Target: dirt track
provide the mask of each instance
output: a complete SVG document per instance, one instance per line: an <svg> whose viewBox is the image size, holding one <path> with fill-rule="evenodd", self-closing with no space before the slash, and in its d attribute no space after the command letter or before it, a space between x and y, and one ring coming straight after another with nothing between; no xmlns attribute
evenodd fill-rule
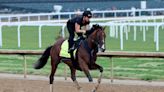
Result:
<svg viewBox="0 0 164 92"><path fill-rule="evenodd" d="M17 78L9 78L9 75L8 77L0 76L0 92L49 92L48 78L46 80L38 78L38 80L30 78L29 79ZM114 83L116 84L107 83L103 82L100 87L98 91L96 92L164 92L164 86L162 85L148 85L136 84L136 82L133 82L135 83L131 85L131 83L124 84ZM54 86L54 92L78 92L74 85L70 80L66 81L61 81L61 80L59 81L55 81ZM83 82L79 84L82 86L83 90L83 92L91 92L92 89L95 84L93 83L89 83Z"/></svg>

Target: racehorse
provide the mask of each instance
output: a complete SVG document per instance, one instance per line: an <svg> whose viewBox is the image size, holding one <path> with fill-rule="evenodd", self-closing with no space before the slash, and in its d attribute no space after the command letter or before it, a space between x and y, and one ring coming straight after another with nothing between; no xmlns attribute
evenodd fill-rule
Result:
<svg viewBox="0 0 164 92"><path fill-rule="evenodd" d="M98 84L96 86L93 90L93 92L97 92L96 91L98 88L101 81L101 80L103 69L100 65L96 64L97 55L96 55L98 51L104 52L105 50L105 38L106 36L104 30L106 28L101 26L97 24L95 25L93 25L91 29L86 35L86 36L85 40L80 41L78 48L76 51L76 55L75 56L76 60L74 61L71 60L71 58L68 58L60 56L61 47L62 43L67 39L62 38L62 37L58 39L56 43L52 46L50 46L46 49L42 55L38 60L34 66L35 69L39 69L43 67L46 64L49 57L50 55L51 57L51 73L49 78L50 80L50 92L53 92L53 88L52 83L53 85L54 75L55 73L59 63L62 63L59 61L62 61L69 66L69 67L71 71L71 78L76 85L77 89L81 91L81 88L78 83L76 79L76 70L84 71L84 72L87 77L89 81L90 82L94 81L93 80L90 74L89 70L92 70L99 69L100 73L100 76L98 80Z"/></svg>

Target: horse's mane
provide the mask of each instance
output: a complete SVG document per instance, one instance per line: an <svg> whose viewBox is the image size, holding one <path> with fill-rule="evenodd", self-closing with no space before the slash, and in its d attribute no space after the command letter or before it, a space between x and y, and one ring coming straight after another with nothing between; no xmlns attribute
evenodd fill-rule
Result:
<svg viewBox="0 0 164 92"><path fill-rule="evenodd" d="M62 38L65 39L60 35L55 38L57 40Z"/></svg>
<svg viewBox="0 0 164 92"><path fill-rule="evenodd" d="M91 27L95 29L101 28L102 30L102 26L99 25L99 24L95 24Z"/></svg>
<svg viewBox="0 0 164 92"><path fill-rule="evenodd" d="M94 24L90 30L89 29L87 33L86 31L86 35L87 37L91 34L97 29L103 29L101 28L103 27L98 24Z"/></svg>

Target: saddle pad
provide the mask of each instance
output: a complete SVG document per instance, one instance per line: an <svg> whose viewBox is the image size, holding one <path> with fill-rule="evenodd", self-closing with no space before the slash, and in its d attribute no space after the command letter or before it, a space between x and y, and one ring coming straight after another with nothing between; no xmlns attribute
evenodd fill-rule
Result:
<svg viewBox="0 0 164 92"><path fill-rule="evenodd" d="M70 58L70 54L68 52L68 40L66 40L62 43L61 48L60 55L59 56L63 57ZM74 56L76 51L77 50L74 50Z"/></svg>

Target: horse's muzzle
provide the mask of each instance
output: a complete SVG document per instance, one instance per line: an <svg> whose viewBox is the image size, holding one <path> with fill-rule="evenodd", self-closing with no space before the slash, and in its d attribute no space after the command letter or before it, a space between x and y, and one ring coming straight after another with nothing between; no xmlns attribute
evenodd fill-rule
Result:
<svg viewBox="0 0 164 92"><path fill-rule="evenodd" d="M104 48L99 48L99 51L97 52L105 52L106 49Z"/></svg>

